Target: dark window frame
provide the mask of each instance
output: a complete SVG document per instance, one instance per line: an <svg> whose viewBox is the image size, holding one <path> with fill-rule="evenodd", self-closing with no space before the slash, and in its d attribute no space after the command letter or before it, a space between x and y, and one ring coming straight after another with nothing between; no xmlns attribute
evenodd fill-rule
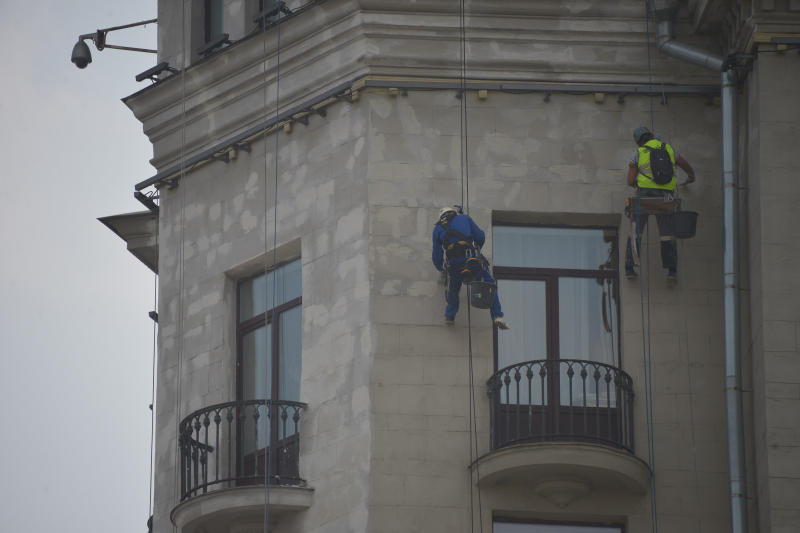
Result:
<svg viewBox="0 0 800 533"><path fill-rule="evenodd" d="M560 330L558 284L559 278L572 278L611 279L613 283L612 289L615 297L617 322L615 336L616 367L622 368L622 357L620 341L621 319L619 265L619 234L617 228L610 226L579 226L505 223L494 223L492 227L502 226L565 229L611 230L617 233L614 245L615 262L613 269L573 269L526 267L511 267L494 264L493 271L495 280L545 281L546 312L547 360L557 360L561 359L559 334ZM499 347L498 342L498 328L494 326L493 343L493 364L495 372L499 371L498 364Z"/></svg>
<svg viewBox="0 0 800 533"><path fill-rule="evenodd" d="M224 0L204 0L203 9L204 7L203 15L204 43L209 43L220 36L224 31ZM223 18L220 21L220 30L219 35L214 35L211 23L212 16L211 18L212 11L215 7L221 10L219 16Z"/></svg>
<svg viewBox="0 0 800 533"><path fill-rule="evenodd" d="M268 325L272 325L272 340L271 344L272 352L272 381L270 385L271 399L279 400L281 395L279 383L280 377L279 373L280 367L280 319L285 312L302 305L302 297L298 297L268 310L237 324L237 400L243 401L243 340L244 336ZM277 397L275 397L274 391L277 391ZM259 276L253 276L251 279Z"/></svg>
<svg viewBox="0 0 800 533"><path fill-rule="evenodd" d="M626 524L614 521L604 522L593 521L589 522L565 521L542 520L528 519L522 519L499 516L495 516L492 520L492 525L499 523L516 524L539 525L552 525L567 526L619 528L621 533L626 533L627 529Z"/></svg>
<svg viewBox="0 0 800 533"><path fill-rule="evenodd" d="M546 360L551 370L546 376L546 393L542 398L542 404L525 404L529 410L527 419L529 435L520 437L520 404L503 402L502 387L492 394L498 394L493 400L493 435L492 446L502 446L515 442L519 439L545 440L567 436L572 439L593 441L602 436L601 427L609 427L606 438L618 434L617 427L621 428L619 405L612 408L608 406L572 405L571 387L564 390L570 391L569 405L562 404L561 360L592 360L588 359L576 359L576 354L562 354L560 348L560 306L559 283L560 279L581 279L610 280L617 320L613 325L613 360L609 365L621 370L621 349L619 261L619 233L613 226L570 226L535 224L515 224L495 223L492 228L508 226L539 228L600 230L613 232L611 263L608 268L584 269L542 267L509 267L495 264L493 271L496 281L513 280L543 282L545 286L545 310ZM493 342L493 358L494 376L499 376L502 370L499 366L499 334L494 327ZM512 424L517 424L516 432ZM506 388L506 394L512 392Z"/></svg>
<svg viewBox="0 0 800 533"><path fill-rule="evenodd" d="M271 371L270 400L281 400L280 379L280 321L283 314L289 311L302 306L302 296L297 297L244 320L241 319L241 288L244 283L273 272L299 259L295 258L282 262L268 269L238 280L236 287L236 398L239 403L246 400L243 396L244 344L243 340L246 335L268 325L272 325L271 342ZM244 463L254 462L254 468L262 473L265 456L265 449L260 449L255 452L246 456L241 453L236 454L236 470L241 473L251 468ZM275 450L286 444L279 439L277 410L273 410L270 422L270 433L269 446ZM236 449L242 451L242 427L237 424ZM280 458L277 454L271 454L272 471L277 472ZM247 485L253 481L240 483Z"/></svg>

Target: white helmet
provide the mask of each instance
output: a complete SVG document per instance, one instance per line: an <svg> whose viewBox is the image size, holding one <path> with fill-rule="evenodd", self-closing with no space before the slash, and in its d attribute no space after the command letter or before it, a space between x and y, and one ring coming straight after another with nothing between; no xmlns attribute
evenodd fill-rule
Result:
<svg viewBox="0 0 800 533"><path fill-rule="evenodd" d="M439 219L441 219L447 215L447 214L452 212L454 215L458 213L458 211L456 207L452 206L448 206L440 209L439 215Z"/></svg>

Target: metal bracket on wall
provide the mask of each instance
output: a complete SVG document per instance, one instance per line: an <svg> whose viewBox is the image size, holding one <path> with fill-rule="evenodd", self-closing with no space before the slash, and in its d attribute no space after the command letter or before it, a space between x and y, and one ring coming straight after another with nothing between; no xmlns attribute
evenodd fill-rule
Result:
<svg viewBox="0 0 800 533"><path fill-rule="evenodd" d="M224 33L217 38L207 43L202 47L197 50L197 54L205 58L209 56L219 50L224 44L230 45L234 43L229 39L229 33Z"/></svg>
<svg viewBox="0 0 800 533"><path fill-rule="evenodd" d="M134 191L134 198L140 202L152 212L154 213L158 213L159 207L154 201L154 200L158 199L158 194L147 195L139 191Z"/></svg>

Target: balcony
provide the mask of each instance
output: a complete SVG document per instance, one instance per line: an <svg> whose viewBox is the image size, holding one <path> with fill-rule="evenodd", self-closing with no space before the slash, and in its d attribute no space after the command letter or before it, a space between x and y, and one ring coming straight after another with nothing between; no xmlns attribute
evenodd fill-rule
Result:
<svg viewBox="0 0 800 533"><path fill-rule="evenodd" d="M299 476L300 419L307 405L299 402L263 399L222 403L195 411L181 421L178 430L180 493L181 503L172 512L173 523L184 533L210 529L226 531L251 523L263 522L264 506L268 494L272 520L278 520L284 514L302 510L310 507L312 491ZM270 491L264 490L268 481Z"/></svg>
<svg viewBox="0 0 800 533"><path fill-rule="evenodd" d="M648 472L646 464L633 455L633 383L631 377L619 368L599 362L571 359L524 361L499 370L487 381L490 400L491 451L477 462L479 482L483 485L536 482L535 490L545 497L552 495L561 504L586 494L593 488L604 487L643 493L647 488Z"/></svg>

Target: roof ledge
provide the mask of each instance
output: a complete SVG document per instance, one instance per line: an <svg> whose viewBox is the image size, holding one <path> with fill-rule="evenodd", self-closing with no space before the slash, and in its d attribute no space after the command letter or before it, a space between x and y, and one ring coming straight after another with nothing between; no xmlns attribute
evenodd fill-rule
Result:
<svg viewBox="0 0 800 533"><path fill-rule="evenodd" d="M128 250L143 263L154 272L158 273L158 249L157 236L158 215L150 211L139 212L108 216L97 219L105 225L126 242Z"/></svg>

